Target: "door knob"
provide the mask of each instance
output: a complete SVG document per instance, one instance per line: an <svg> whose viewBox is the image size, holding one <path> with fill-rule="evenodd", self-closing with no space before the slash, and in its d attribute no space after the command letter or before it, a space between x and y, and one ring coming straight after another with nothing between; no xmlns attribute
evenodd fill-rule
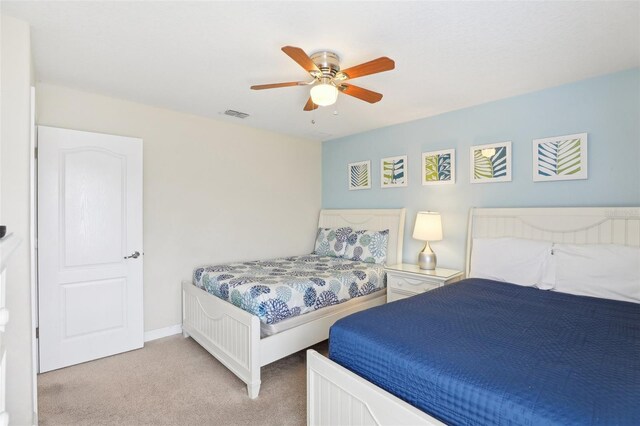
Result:
<svg viewBox="0 0 640 426"><path fill-rule="evenodd" d="M128 259L131 258L135 259L139 257L140 255L141 254L137 251L134 252L134 253L128 256L125 256L124 259Z"/></svg>

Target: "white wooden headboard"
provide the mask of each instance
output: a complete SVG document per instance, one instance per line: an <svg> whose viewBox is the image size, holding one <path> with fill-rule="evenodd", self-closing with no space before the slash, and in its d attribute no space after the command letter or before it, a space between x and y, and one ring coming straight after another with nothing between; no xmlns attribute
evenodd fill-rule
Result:
<svg viewBox="0 0 640 426"><path fill-rule="evenodd" d="M547 241L558 243L585 244L616 244L640 247L640 207L575 207L573 208L472 208L469 213L466 260L466 274L469 275L473 238L488 238L513 237Z"/></svg>
<svg viewBox="0 0 640 426"><path fill-rule="evenodd" d="M398 263L402 263L402 253L404 229L405 217L406 210L404 209L353 209L349 210L335 209L321 210L318 225L320 227L334 228L348 226L356 230L367 230L378 231L389 229L389 238L387 252L387 259L386 263L389 265Z"/></svg>

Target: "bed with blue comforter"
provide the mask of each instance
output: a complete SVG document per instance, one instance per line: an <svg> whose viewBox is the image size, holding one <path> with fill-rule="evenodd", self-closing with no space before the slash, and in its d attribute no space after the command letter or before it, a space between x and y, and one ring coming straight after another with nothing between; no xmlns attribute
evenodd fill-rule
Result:
<svg viewBox="0 0 640 426"><path fill-rule="evenodd" d="M378 291L386 287L386 277L383 265L334 257L311 254L263 261L251 261L199 267L194 270L193 281L194 285L256 316L265 324L276 324L283 320Z"/></svg>
<svg viewBox="0 0 640 426"><path fill-rule="evenodd" d="M329 357L334 361L436 418L453 425L594 425L640 425L640 304L572 295L480 279L469 279L424 294L357 313L336 322L330 332Z"/></svg>

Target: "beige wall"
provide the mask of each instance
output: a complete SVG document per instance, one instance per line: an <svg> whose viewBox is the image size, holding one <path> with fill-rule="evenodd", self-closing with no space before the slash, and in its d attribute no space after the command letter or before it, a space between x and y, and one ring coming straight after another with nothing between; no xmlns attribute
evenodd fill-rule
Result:
<svg viewBox="0 0 640 426"><path fill-rule="evenodd" d="M181 323L180 280L189 279L195 265L242 260L260 259L305 253L312 251L321 199L321 144L235 124L181 113L53 85L41 84L36 87L37 124L143 138L144 142L144 300L146 332Z"/></svg>
<svg viewBox="0 0 640 426"><path fill-rule="evenodd" d="M7 225L8 229L23 241L12 256L6 275L6 303L10 316L3 342L7 349L7 410L10 416L10 423L18 425L32 424L33 419L32 384L30 254L29 249L30 169L30 97L31 75L30 33L28 23L6 16L1 17L1 128L0 151L0 223Z"/></svg>

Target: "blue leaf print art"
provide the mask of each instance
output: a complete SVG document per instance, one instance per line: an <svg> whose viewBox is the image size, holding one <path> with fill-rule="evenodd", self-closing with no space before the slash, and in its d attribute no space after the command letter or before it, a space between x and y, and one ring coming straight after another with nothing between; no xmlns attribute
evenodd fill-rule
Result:
<svg viewBox="0 0 640 426"><path fill-rule="evenodd" d="M502 143L471 147L472 160L471 169L471 183L497 182L511 181L511 141Z"/></svg>
<svg viewBox="0 0 640 426"><path fill-rule="evenodd" d="M349 177L349 189L352 190L368 189L371 188L371 182L370 161L362 161L364 162L352 163L348 165Z"/></svg>
<svg viewBox="0 0 640 426"><path fill-rule="evenodd" d="M534 141L534 172L533 177L534 181L566 180L583 179L587 178L586 148L587 138L587 133L535 140Z"/></svg>
<svg viewBox="0 0 640 426"><path fill-rule="evenodd" d="M382 188L407 186L407 156L395 157L385 158L381 160L381 186Z"/></svg>
<svg viewBox="0 0 640 426"><path fill-rule="evenodd" d="M449 184L455 182L455 150L453 149L447 150L422 153L422 185L441 184Z"/></svg>

